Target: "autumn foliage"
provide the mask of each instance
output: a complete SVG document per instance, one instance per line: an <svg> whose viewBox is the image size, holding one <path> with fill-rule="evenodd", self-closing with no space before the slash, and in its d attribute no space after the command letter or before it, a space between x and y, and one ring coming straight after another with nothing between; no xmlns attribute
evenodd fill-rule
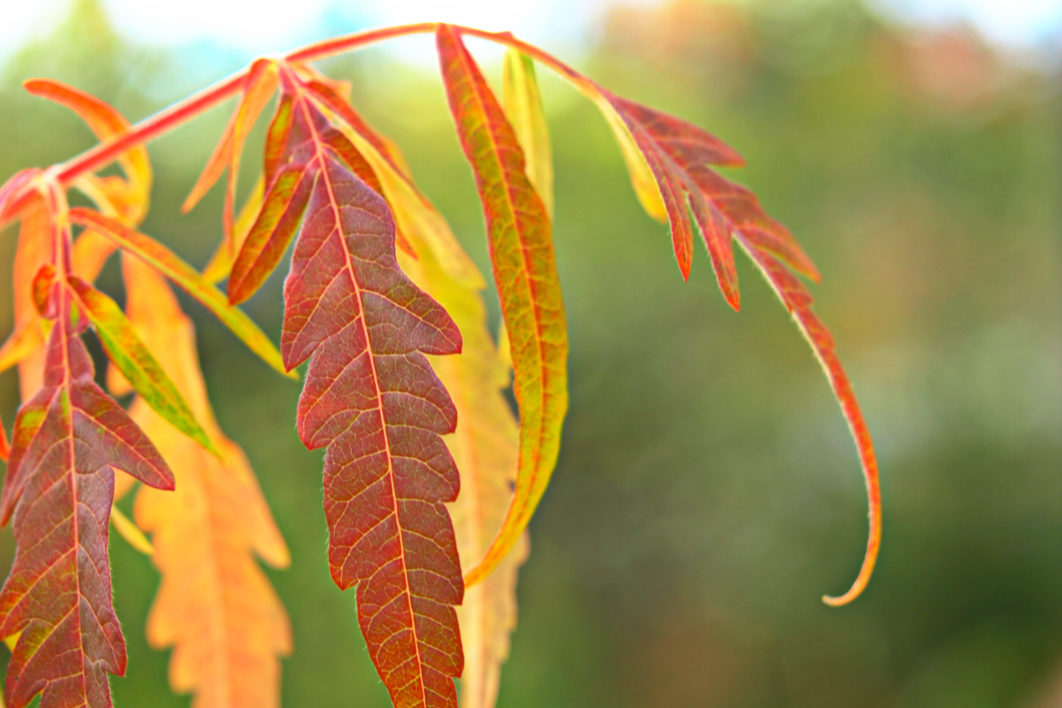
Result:
<svg viewBox="0 0 1062 708"><path fill-rule="evenodd" d="M196 355L194 327L174 298L173 285L197 300L275 370L303 382L294 425L307 449L324 448L323 490L330 572L339 589L355 588L358 621L376 669L396 706L458 706L477 706L493 705L515 618L515 574L529 551L526 529L556 464L567 403L568 334L552 239L552 163L534 68L537 62L558 72L600 108L620 145L637 197L650 215L667 223L682 278L689 277L696 231L703 238L723 297L736 310L740 301L733 249L743 249L778 295L822 365L855 439L870 499L870 535L863 565L851 589L828 604L847 604L863 590L873 569L881 534L877 470L870 437L832 341L798 275L817 281L817 269L786 228L765 214L754 195L712 169L743 163L736 151L692 124L615 95L551 56L510 36L444 24L419 24L337 38L275 59L260 59L237 75L134 126L100 100L53 81L28 80L26 90L74 110L98 136L101 144L63 164L16 173L0 189L0 223L20 223L14 273L15 328L0 350L0 370L17 365L23 396L10 441L0 424L0 454L7 463L0 519L13 525L18 554L0 595L0 632L13 651L5 685L7 705L22 708L40 692L44 708L111 705L108 674L123 675L127 656L112 600L107 545L110 525L151 558L162 580L147 626L151 645L172 648L170 683L202 708L278 705L281 657L293 650L288 618L257 561L283 568L289 557L244 454L214 420ZM503 327L497 342L487 328L483 277L414 182L397 147L361 117L350 101L350 86L320 74L311 62L394 36L435 33L443 87L480 196ZM226 191L218 251L203 268L196 268L138 227L147 212L152 178L146 142L231 96L237 99L229 124L184 205L189 210L220 180ZM275 345L239 308L282 263L289 249L282 335ZM272 105L260 178L238 210L236 182L250 130ZM467 35L508 46L500 100L463 44ZM127 295L124 307L92 285L103 263L118 251ZM103 390L82 339L91 331L110 361ZM132 520L112 507L116 495L136 494ZM78 190L93 206L68 206L68 190ZM127 411L114 398L136 393ZM123 174L100 173L116 160ZM516 417L505 397L511 381Z"/></svg>

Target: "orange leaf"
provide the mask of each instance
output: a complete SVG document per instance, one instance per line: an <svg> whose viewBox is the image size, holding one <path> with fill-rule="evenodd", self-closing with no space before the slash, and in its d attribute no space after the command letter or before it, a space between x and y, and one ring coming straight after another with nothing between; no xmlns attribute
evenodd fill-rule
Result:
<svg viewBox="0 0 1062 708"><path fill-rule="evenodd" d="M109 140L121 135L129 129L130 123L116 110L104 101L60 82L46 79L34 79L24 82L23 86L31 94L57 102L75 112L90 128L100 140ZM111 180L113 201L121 207L121 215L132 224L139 223L147 211L152 181L152 172L146 147L141 145L130 149L119 156L118 161L126 175L127 182ZM124 188L118 187L119 182Z"/></svg>
<svg viewBox="0 0 1062 708"><path fill-rule="evenodd" d="M279 705L279 657L291 651L291 631L285 611L255 559L256 555L275 567L286 567L290 559L248 462L239 447L224 437L213 417L197 360L194 327L161 277L139 261L123 258L129 317L148 348L157 354L159 362L182 392L194 414L223 456L219 459L180 433L138 398L130 412L170 464L177 481L175 492L164 494L143 486L135 499L134 516L138 526L153 536L153 561L162 575L161 587L152 608L147 627L149 643L156 648L174 646L170 667L170 683L177 692L195 692L194 708L266 708Z"/></svg>
<svg viewBox="0 0 1062 708"><path fill-rule="evenodd" d="M237 172L244 143L258 116L277 87L274 61L260 58L252 64L244 79L242 90L236 108L232 114L221 139L208 159L207 163L181 207L182 212L189 212L210 189L227 168L230 172L230 183L227 187L226 202L227 207L231 206L229 192L235 187L235 176L232 172Z"/></svg>

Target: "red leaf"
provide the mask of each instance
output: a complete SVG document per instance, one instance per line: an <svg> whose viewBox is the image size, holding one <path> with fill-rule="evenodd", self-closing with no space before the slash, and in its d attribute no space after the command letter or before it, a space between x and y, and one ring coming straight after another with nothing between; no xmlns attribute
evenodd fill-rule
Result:
<svg viewBox="0 0 1062 708"><path fill-rule="evenodd" d="M840 597L824 596L823 601L831 605L844 605L857 597L867 585L876 561L881 539L881 503L877 464L872 442L849 380L835 352L833 340L825 326L811 309L812 297L789 268L816 281L820 277L814 265L786 228L766 214L751 191L726 179L709 169L708 165L740 165L740 157L719 140L694 125L616 96L589 82L585 84L598 93L605 111L613 110L631 134L656 179L669 215L677 254L684 276L688 276L689 217L681 198L684 191L706 242L719 283L728 302L737 309L739 298L730 238L736 239L754 261L792 315L822 365L847 422L856 445L865 480L869 507L869 531L867 547L859 574L850 589Z"/></svg>
<svg viewBox="0 0 1062 708"><path fill-rule="evenodd" d="M173 489L173 477L158 452L127 414L94 383L92 363L84 346L70 325L56 324L47 345L43 387L18 413L7 479L0 500L0 520L5 524L12 515L17 549L13 568L0 593L0 635L7 637L20 632L8 670L5 690L10 708L22 708L43 690L41 707L111 706L106 672L124 674L126 661L125 645L113 607L107 551L108 521L114 490L114 469L125 471L153 487Z"/></svg>
<svg viewBox="0 0 1062 708"><path fill-rule="evenodd" d="M446 312L402 273L395 258L395 227L386 201L353 172L329 143L328 122L291 72L283 77L293 112L281 162L303 168L313 184L285 285L285 317L280 350L289 369L310 360L298 407L297 428L307 448L326 447L324 470L325 511L330 533L329 561L334 581L342 588L357 586L357 615L372 658L396 706L456 706L453 678L461 673L463 661L454 606L462 600L463 588L453 528L443 503L456 499L459 482L456 468L440 436L454 430L457 416L452 402L423 355L460 352L460 333Z"/></svg>

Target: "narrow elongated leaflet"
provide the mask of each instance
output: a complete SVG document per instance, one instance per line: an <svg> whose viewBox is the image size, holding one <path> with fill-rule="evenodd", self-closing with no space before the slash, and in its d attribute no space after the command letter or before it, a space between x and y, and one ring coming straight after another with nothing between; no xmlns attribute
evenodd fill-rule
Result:
<svg viewBox="0 0 1062 708"><path fill-rule="evenodd" d="M553 218L553 164L548 129L544 113L533 60L524 53L511 49L506 52L503 70L503 88L502 103L504 112L512 127L524 154L526 171L528 178L541 199L548 215Z"/></svg>
<svg viewBox="0 0 1062 708"><path fill-rule="evenodd" d="M138 525L153 536L152 560L163 577L147 621L148 642L155 648L174 647L170 660L170 683L177 692L194 692L193 708L276 708L280 698L280 656L291 652L291 627L278 597L256 561L256 556L276 568L289 565L289 553L274 523L253 472L240 448L224 436L212 414L198 361L193 323L180 309L166 281L136 258L124 257L123 268L129 318L181 390L196 417L222 455L215 457L175 429L138 398L129 412L170 463L177 482L175 492L162 492L142 485L136 495L133 517Z"/></svg>
<svg viewBox="0 0 1062 708"><path fill-rule="evenodd" d="M54 327L47 345L43 387L23 405L17 418L9 468L0 503L0 519L4 524L12 517L17 548L14 565L0 593L0 635L7 637L20 632L8 669L5 691L9 708L24 708L38 692L43 692L41 708L100 707L112 705L106 673L124 674L126 662L125 644L113 608L107 552L108 518L113 495L114 469L119 469L154 487L172 490L174 478L157 450L124 411L94 384L92 365L85 347L67 322Z"/></svg>
<svg viewBox="0 0 1062 708"><path fill-rule="evenodd" d="M225 295L193 268L157 241L91 209L76 207L70 210L70 217L73 222L91 228L116 242L119 247L143 260L171 280L208 309L256 354L272 367L285 375L289 375L276 348L251 319L237 308L230 305Z"/></svg>
<svg viewBox="0 0 1062 708"><path fill-rule="evenodd" d="M439 25L437 39L442 76L462 146L475 175L486 218L489 247L503 315L509 333L514 371L514 391L519 409L520 427L519 459L515 493L504 524L482 561L465 575L468 585L482 579L493 569L520 538L546 488L559 452L561 427L567 408L567 333L548 216L542 201L527 178L523 153L500 106L452 25Z"/></svg>
<svg viewBox="0 0 1062 708"><path fill-rule="evenodd" d="M326 447L324 474L325 512L329 528L329 562L333 578L341 588L357 587L358 619L374 663L396 706L456 706L453 678L461 673L463 659L454 605L461 601L463 588L452 526L443 504L456 498L459 483L456 467L440 436L454 430L456 415L452 402L424 357L460 352L461 334L444 310L403 275L396 262L394 223L386 202L354 173L327 141L328 121L306 94L301 81L290 72L282 77L291 100L293 116L280 163L299 166L316 175L297 239L285 288L285 316L280 350L289 369L309 359L296 425L307 448Z"/></svg>
<svg viewBox="0 0 1062 708"><path fill-rule="evenodd" d="M860 595L867 585L873 572L881 541L881 502L878 466L871 438L850 382L836 354L834 340L825 326L812 310L812 297L803 285L778 258L745 242L739 237L745 250L757 265L790 313L821 364L846 418L863 467L869 504L869 529L867 549L858 575L849 590L839 596L823 596L823 601L832 606L840 606L849 603Z"/></svg>
<svg viewBox="0 0 1062 708"><path fill-rule="evenodd" d="M68 285L77 303L92 323L110 360L121 372L144 401L169 423L215 454L219 454L173 382L146 347L117 303L76 276L69 276Z"/></svg>
<svg viewBox="0 0 1062 708"><path fill-rule="evenodd" d="M230 303L238 304L249 298L261 285L280 261L300 224L313 186L314 177L303 166L289 165L279 171L264 198L260 212L241 247L233 265L227 287Z"/></svg>
<svg viewBox="0 0 1062 708"><path fill-rule="evenodd" d="M730 236L721 225L721 218L712 204L705 203L692 182L689 171L707 164L734 166L742 164L740 156L729 147L700 128L600 89L600 93L625 124L656 178L670 220L676 257L684 278L688 278L692 255L692 230L687 204L687 197L710 254L718 282L726 300L737 310L739 306L736 269L734 265Z"/></svg>
<svg viewBox="0 0 1062 708"><path fill-rule="evenodd" d="M23 86L31 94L54 101L70 109L86 122L98 139L103 140L112 139L128 131L131 125L119 112L103 100L57 81L45 79L34 79L24 82ZM126 176L125 180L114 177L95 178L130 223L138 223L147 212L152 182L152 171L146 146L140 145L131 148L119 155L118 161Z"/></svg>
<svg viewBox="0 0 1062 708"><path fill-rule="evenodd" d="M243 80L237 104L219 141L181 207L182 212L190 212L227 169L229 174L226 186L225 209L225 234L230 234L236 180L243 149L247 138L257 118L277 87L275 64L272 60L258 59L253 62Z"/></svg>

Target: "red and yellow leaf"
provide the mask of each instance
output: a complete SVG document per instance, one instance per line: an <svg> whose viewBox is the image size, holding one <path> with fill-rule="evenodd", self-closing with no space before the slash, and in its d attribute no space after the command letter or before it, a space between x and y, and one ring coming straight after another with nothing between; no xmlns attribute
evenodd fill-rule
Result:
<svg viewBox="0 0 1062 708"><path fill-rule="evenodd" d="M277 173L264 199L260 212L243 243L233 266L228 283L228 295L231 303L238 304L249 298L261 285L283 257L300 224L313 187L314 176L301 166L288 164Z"/></svg>
<svg viewBox="0 0 1062 708"><path fill-rule="evenodd" d="M559 452L561 426L567 407L567 333L548 214L525 173L525 162L517 137L454 27L440 24L437 39L442 74L461 143L475 175L486 218L489 245L504 321L509 332L514 372L514 390L520 417L520 447L515 493L502 528L479 565L465 574L468 585L484 578L518 541L546 488Z"/></svg>
<svg viewBox="0 0 1062 708"><path fill-rule="evenodd" d="M170 424L209 450L217 454L210 440L176 386L143 342L119 306L107 296L76 276L70 276L68 285L76 303L80 306L94 327L101 343L110 360L121 372L141 399Z"/></svg>
<svg viewBox="0 0 1062 708"><path fill-rule="evenodd" d="M872 440L849 380L836 354L834 340L825 326L812 310L812 298L799 279L794 276L779 259L772 254L756 248L739 237L745 250L760 269L792 316L821 364L844 414L856 445L864 473L869 504L869 527L868 544L861 568L850 589L840 596L823 596L823 601L832 606L841 606L857 598L866 587L873 572L881 541L881 500L878 468Z"/></svg>
<svg viewBox="0 0 1062 708"><path fill-rule="evenodd" d="M251 319L240 310L230 305L227 297L197 271L160 243L149 237L130 228L118 221L86 208L77 207L70 210L70 217L73 222L92 229L114 241L119 247L137 257L171 280L208 309L240 339L253 352L277 371L288 375L283 362L276 348Z"/></svg>
<svg viewBox="0 0 1062 708"><path fill-rule="evenodd" d="M115 469L119 469L150 485L172 490L174 478L156 449L125 412L95 385L89 355L70 325L54 326L47 348L43 387L23 405L17 417L8 473L0 503L0 519L5 523L12 517L17 548L14 565L0 593L0 636L19 634L7 672L6 693L10 708L23 708L42 690L42 708L111 705L106 672L124 674L126 659L124 641L113 609L107 552L108 520L113 494Z"/></svg>
<svg viewBox="0 0 1062 708"><path fill-rule="evenodd" d="M328 141L329 124L292 71L283 74L285 95L280 106L289 105L292 116L280 164L300 167L313 176L309 202L295 243L290 272L285 284L285 316L280 350L289 369L310 360L298 408L297 429L308 449L325 447L324 505L330 533L329 560L333 578L341 588L357 587L357 615L374 663L396 706L455 706L456 694L452 678L460 675L463 661L454 605L461 602L463 588L452 526L443 504L456 498L459 482L456 468L440 436L453 430L457 412L424 356L459 352L461 335L447 313L403 274L396 261L394 223L387 203L355 173Z"/></svg>
<svg viewBox="0 0 1062 708"><path fill-rule="evenodd" d="M138 398L130 412L171 465L178 485L170 494L142 486L135 501L134 517L140 528L153 535L153 560L163 578L148 620L148 641L153 647L174 647L170 665L170 683L177 692L195 692L194 708L269 708L279 705L280 656L291 651L291 629L283 607L255 559L255 555L276 568L289 565L288 551L274 523L254 475L241 449L225 437L218 427L208 401L196 351L194 327L161 277L143 264L128 257L123 260L129 318L185 396L193 412L222 456L216 457L182 435Z"/></svg>

